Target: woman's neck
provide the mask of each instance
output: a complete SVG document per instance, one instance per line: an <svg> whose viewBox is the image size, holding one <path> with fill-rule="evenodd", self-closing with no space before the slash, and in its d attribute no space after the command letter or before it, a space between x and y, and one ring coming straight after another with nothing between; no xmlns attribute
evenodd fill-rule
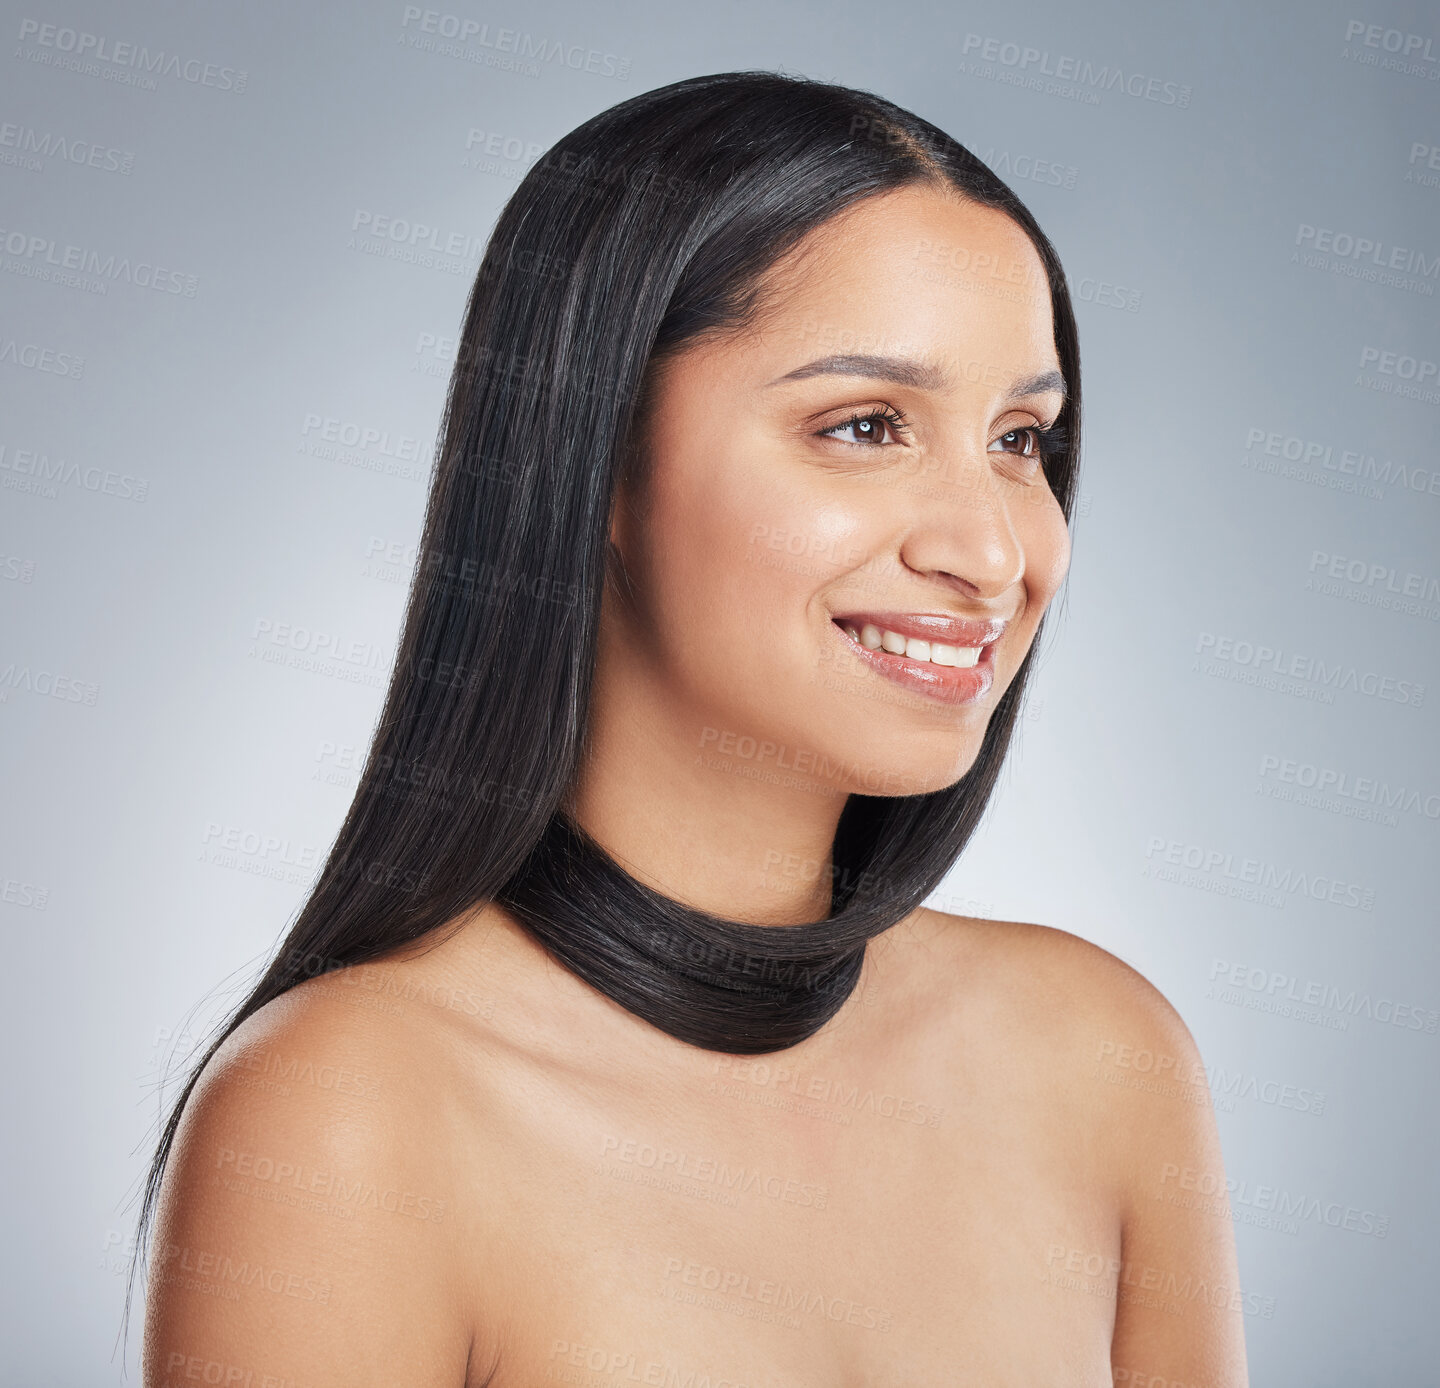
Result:
<svg viewBox="0 0 1440 1388"><path fill-rule="evenodd" d="M832 844L847 794L804 774L805 756L795 748L773 747L707 723L703 713L662 698L650 698L630 680L625 691L597 679L585 756L566 810L632 877L675 901L729 920L763 924L797 924L827 919L831 908Z"/></svg>

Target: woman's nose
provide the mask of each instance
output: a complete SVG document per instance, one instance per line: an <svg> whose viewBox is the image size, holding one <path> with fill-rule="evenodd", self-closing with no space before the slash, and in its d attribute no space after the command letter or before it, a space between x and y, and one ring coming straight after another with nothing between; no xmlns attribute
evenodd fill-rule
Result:
<svg viewBox="0 0 1440 1388"><path fill-rule="evenodd" d="M925 575L939 575L958 584L970 597L992 601L1021 581L1025 571L1025 555L1011 507L1025 504L1031 490L995 477L987 454L982 463L959 468L937 486L933 478L927 480L925 497L916 504L913 522L900 548L901 558L910 569Z"/></svg>

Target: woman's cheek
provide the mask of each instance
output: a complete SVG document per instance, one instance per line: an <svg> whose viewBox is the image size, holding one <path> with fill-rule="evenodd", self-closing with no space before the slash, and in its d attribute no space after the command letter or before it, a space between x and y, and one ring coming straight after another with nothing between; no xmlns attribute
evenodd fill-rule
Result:
<svg viewBox="0 0 1440 1388"><path fill-rule="evenodd" d="M1025 540L1027 601L1043 608L1055 596L1068 571L1071 554L1070 534L1062 511L1053 496L1047 493L1048 503L1038 509L1031 526L1032 534Z"/></svg>
<svg viewBox="0 0 1440 1388"><path fill-rule="evenodd" d="M809 594L858 569L874 558L880 537L885 533L882 499L872 496L862 503L858 496L841 501L811 493L797 493L782 500L772 541L779 547L795 580L794 587Z"/></svg>

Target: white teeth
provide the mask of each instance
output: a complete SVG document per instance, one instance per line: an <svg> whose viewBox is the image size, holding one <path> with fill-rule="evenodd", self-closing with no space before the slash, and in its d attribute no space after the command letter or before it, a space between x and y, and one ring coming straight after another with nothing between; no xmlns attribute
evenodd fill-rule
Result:
<svg viewBox="0 0 1440 1388"><path fill-rule="evenodd" d="M882 650L911 659L948 667L970 668L978 663L982 648L956 647L915 638L909 638L866 622L857 633L854 625L847 625L846 631L862 645L871 650Z"/></svg>

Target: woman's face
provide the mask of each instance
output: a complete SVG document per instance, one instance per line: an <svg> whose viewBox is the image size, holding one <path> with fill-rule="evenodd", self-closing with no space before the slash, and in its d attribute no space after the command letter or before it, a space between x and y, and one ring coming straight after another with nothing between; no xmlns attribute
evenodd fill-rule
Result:
<svg viewBox="0 0 1440 1388"><path fill-rule="evenodd" d="M607 693L663 734L764 775L777 770L850 792L903 796L951 786L972 766L994 707L1021 663L1069 564L1068 528L1041 468L1039 432L1054 423L1064 400L1043 263L1025 233L1002 214L930 189L909 188L867 199L820 228L770 274L762 327L683 351L656 374L641 491L617 506L611 534L629 579L628 600L607 591L601 650Z"/></svg>

